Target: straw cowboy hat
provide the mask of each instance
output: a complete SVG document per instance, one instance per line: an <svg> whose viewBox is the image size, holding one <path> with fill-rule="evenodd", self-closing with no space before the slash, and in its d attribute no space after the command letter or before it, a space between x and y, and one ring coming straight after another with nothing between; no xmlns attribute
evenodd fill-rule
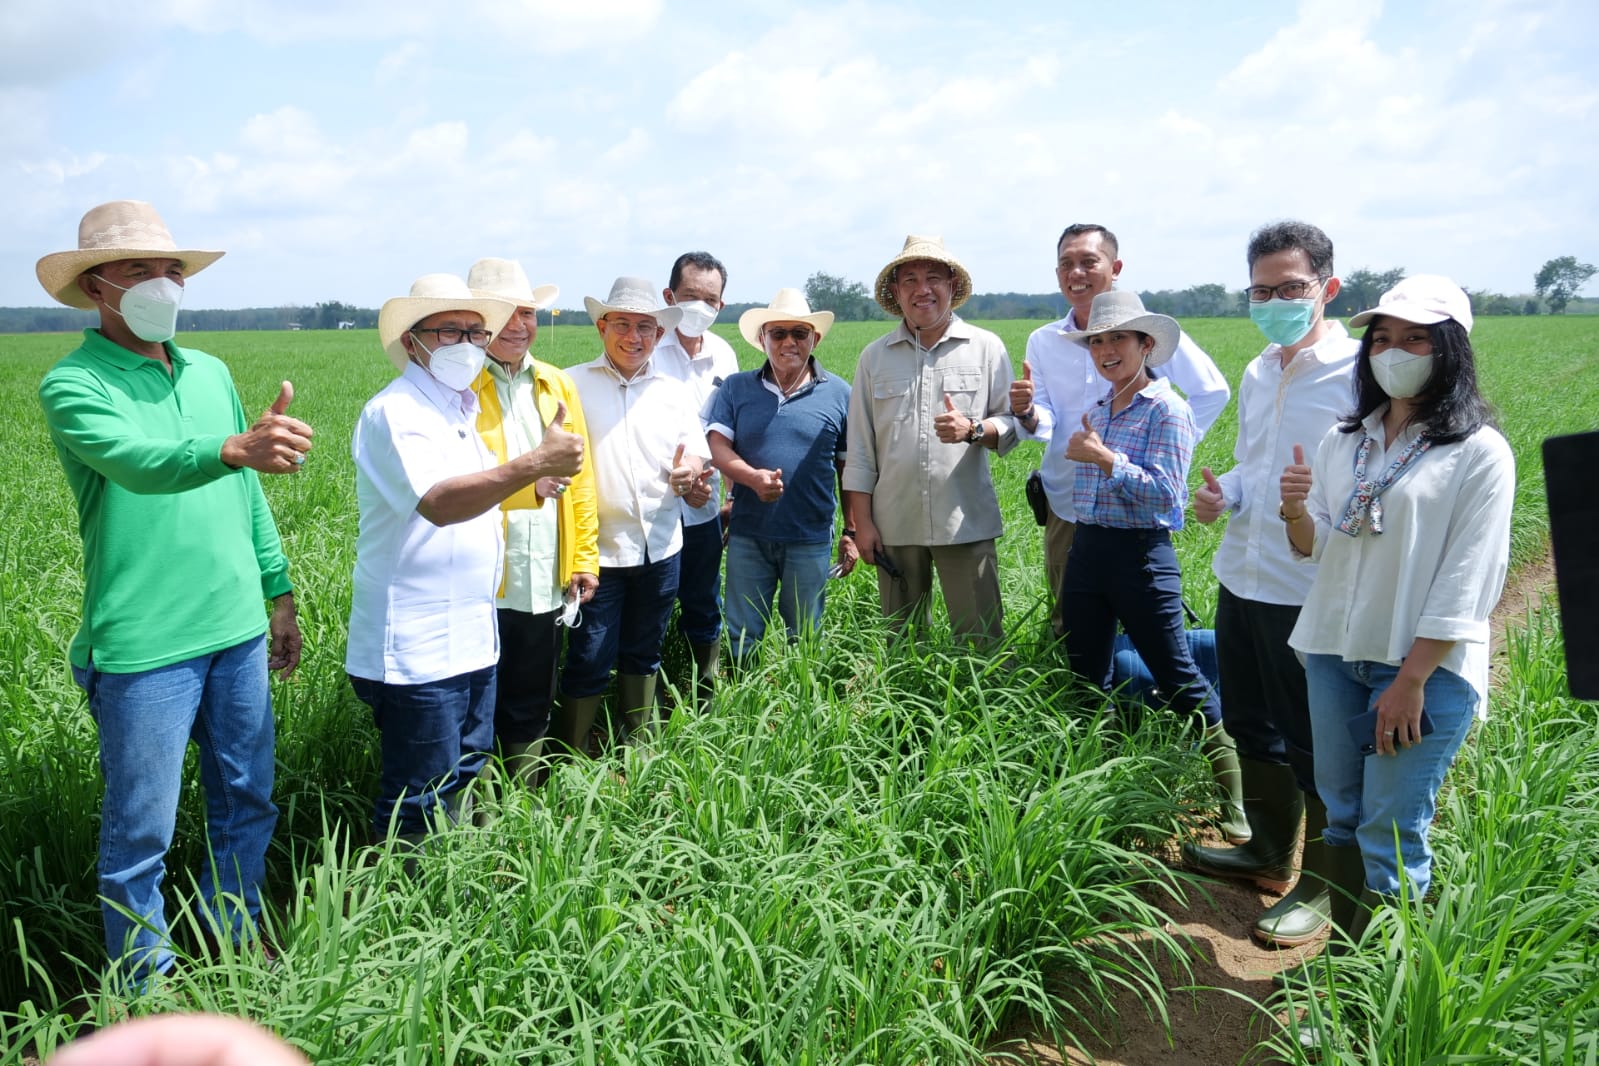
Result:
<svg viewBox="0 0 1599 1066"><path fill-rule="evenodd" d="M760 336L762 328L770 322L785 321L805 322L816 329L818 344L834 321L834 314L829 311L812 312L802 291L792 288L781 288L767 308L751 308L741 315L738 324L740 333L749 344L764 351Z"/></svg>
<svg viewBox="0 0 1599 1066"><path fill-rule="evenodd" d="M90 208L80 221L78 249L45 255L36 265L37 277L47 292L58 302L75 308L92 309L97 305L76 285L76 279L86 271L109 262L127 259L156 258L177 259L182 263L186 277L197 274L225 254L221 251L206 251L178 248L162 219L150 203L120 199Z"/></svg>
<svg viewBox="0 0 1599 1066"><path fill-rule="evenodd" d="M665 305L653 284L644 278L623 275L615 280L607 298L604 302L592 297L585 297L584 302L591 321L597 324L606 314L616 312L639 314L652 316L663 330L674 330L683 318L682 308Z"/></svg>
<svg viewBox="0 0 1599 1066"><path fill-rule="evenodd" d="M1147 312L1137 294L1129 291L1110 290L1094 296L1087 326L1079 331L1062 332L1062 336L1068 340L1084 345L1091 336L1113 331L1141 332L1150 335L1156 345L1144 364L1151 368L1160 366L1171 358L1180 339L1181 331L1178 322L1169 316Z"/></svg>
<svg viewBox="0 0 1599 1066"><path fill-rule="evenodd" d="M517 304L500 297L475 294L460 277L446 273L423 275L413 283L408 296L392 298L384 303L379 314L378 327L381 344L396 369L403 371L409 358L400 338L418 322L440 312L459 310L474 311L482 316L485 328L497 334L516 310Z"/></svg>
<svg viewBox="0 0 1599 1066"><path fill-rule="evenodd" d="M558 297L559 289L553 283L532 288L520 263L515 260L496 258L483 258L473 264L467 277L467 286L478 296L511 300L519 307L529 307L540 310L550 307Z"/></svg>
<svg viewBox="0 0 1599 1066"><path fill-rule="evenodd" d="M936 236L929 237L912 235L906 238L902 252L882 269L877 277L874 291L877 303L894 318L903 318L903 312L892 290L892 278L897 267L907 262L923 260L937 262L948 266L954 274L951 310L960 306L971 296L972 284L969 272L944 246L942 237Z"/></svg>

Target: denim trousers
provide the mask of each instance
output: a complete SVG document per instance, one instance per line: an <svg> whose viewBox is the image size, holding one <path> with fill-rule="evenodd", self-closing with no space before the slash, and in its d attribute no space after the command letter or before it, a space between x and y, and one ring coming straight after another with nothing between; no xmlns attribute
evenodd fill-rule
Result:
<svg viewBox="0 0 1599 1066"><path fill-rule="evenodd" d="M1112 671L1111 687L1126 697L1146 706L1158 706L1164 704L1154 677L1139 655L1131 640L1124 632L1115 637ZM1198 669L1220 696L1216 633L1210 629L1187 629L1186 635L1190 653Z"/></svg>
<svg viewBox="0 0 1599 1066"><path fill-rule="evenodd" d="M382 766L373 822L374 838L383 839L393 826L397 835L416 836L429 832L449 813L457 796L481 774L493 745L496 667L491 666L444 679L420 684L392 684L351 676L350 681L357 697L370 708L381 735Z"/></svg>
<svg viewBox="0 0 1599 1066"><path fill-rule="evenodd" d="M1304 666L1288 641L1299 615L1300 607L1238 598L1223 585L1218 587L1216 626L1221 676L1226 695L1223 705L1223 721L1242 758L1291 767L1301 791L1316 796L1313 741Z"/></svg>
<svg viewBox="0 0 1599 1066"><path fill-rule="evenodd" d="M802 629L820 629L833 544L827 540L819 543L783 543L736 535L730 536L727 549L726 625L736 658L760 643L771 613L774 594L778 597L777 610L791 641L797 639Z"/></svg>
<svg viewBox="0 0 1599 1066"><path fill-rule="evenodd" d="M691 645L707 645L719 639L723 626L723 603L721 585L723 546L721 520L717 518L697 525L683 527L683 546L679 556L680 576L676 595L680 606L677 628Z"/></svg>
<svg viewBox="0 0 1599 1066"><path fill-rule="evenodd" d="M1346 722L1374 707L1379 696L1396 678L1399 667L1371 661L1348 662L1335 655L1309 654L1306 667L1318 791L1329 812L1325 843L1339 847L1360 846L1367 886L1380 894L1399 895L1402 872L1418 900L1430 885L1432 854L1428 840L1439 790L1448 769L1471 727L1477 704L1477 693L1463 678L1439 667L1431 674L1423 689L1423 707L1434 723L1434 732L1393 755L1362 755Z"/></svg>
<svg viewBox="0 0 1599 1066"><path fill-rule="evenodd" d="M1110 687L1117 623L1121 625L1173 711L1201 714L1208 726L1221 723L1220 703L1213 688L1196 666L1189 647L1182 604L1180 566L1168 531L1161 529L1119 529L1078 522L1060 593L1067 651L1073 672L1101 688Z"/></svg>
<svg viewBox="0 0 1599 1066"><path fill-rule="evenodd" d="M174 832L184 758L191 739L198 747L210 859L200 875L202 906L216 906L210 918L217 929L240 935L246 915L258 917L266 852L279 814L271 799L274 770L274 727L268 684L266 639L259 637L215 653L138 673L114 674L73 667L74 678L84 690L99 734L99 761L105 788L102 806L98 879L108 956L135 979L165 970L172 960L162 892L166 856Z"/></svg>
<svg viewBox="0 0 1599 1066"><path fill-rule="evenodd" d="M579 698L602 694L608 686L613 665L624 675L653 675L658 671L663 640L678 590L681 552L661 561L628 567L600 567L598 588L592 600L583 607L581 624L568 633L566 662L561 677L561 692Z"/></svg>

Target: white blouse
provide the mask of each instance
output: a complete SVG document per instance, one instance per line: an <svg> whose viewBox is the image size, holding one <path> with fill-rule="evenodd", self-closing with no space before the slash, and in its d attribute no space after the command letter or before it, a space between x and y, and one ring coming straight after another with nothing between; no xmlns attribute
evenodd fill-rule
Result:
<svg viewBox="0 0 1599 1066"><path fill-rule="evenodd" d="M1317 575L1289 640L1302 653L1333 654L1347 661L1375 661L1398 666L1419 637L1455 642L1440 665L1469 682L1478 694L1478 716L1486 716L1489 657L1489 616L1500 598L1508 566L1511 509L1515 492L1514 458L1506 441L1494 428L1484 426L1461 442L1434 446L1412 461L1410 468L1381 495L1384 533L1373 534L1369 518L1353 538L1337 528L1355 487L1354 458L1363 434L1342 432L1335 426L1322 438L1312 464L1312 487L1305 504L1315 523L1315 541L1309 560L1318 564ZM1385 450L1382 423L1386 405L1365 418L1365 432L1375 439L1367 464L1367 478L1377 479L1419 433L1410 426Z"/></svg>

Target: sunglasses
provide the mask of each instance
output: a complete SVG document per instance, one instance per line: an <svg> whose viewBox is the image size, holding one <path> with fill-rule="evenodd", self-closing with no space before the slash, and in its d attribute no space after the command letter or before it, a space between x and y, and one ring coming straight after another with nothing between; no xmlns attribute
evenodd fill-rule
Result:
<svg viewBox="0 0 1599 1066"><path fill-rule="evenodd" d="M768 339L781 343L791 336L797 341L803 343L814 335L816 331L806 325L797 327L769 327L764 330L764 336Z"/></svg>

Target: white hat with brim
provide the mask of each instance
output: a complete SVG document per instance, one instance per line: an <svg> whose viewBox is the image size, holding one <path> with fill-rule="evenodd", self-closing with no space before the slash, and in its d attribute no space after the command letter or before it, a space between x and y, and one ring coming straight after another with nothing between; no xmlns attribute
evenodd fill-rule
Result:
<svg viewBox="0 0 1599 1066"><path fill-rule="evenodd" d="M1094 296L1086 328L1062 333L1063 338L1083 345L1093 336L1113 331L1140 332L1153 337L1155 346L1144 364L1151 368L1157 367L1168 361L1174 353L1181 335L1181 329L1177 321L1169 316L1147 312L1137 294L1129 291L1109 290Z"/></svg>
<svg viewBox="0 0 1599 1066"><path fill-rule="evenodd" d="M518 304L497 296L483 296L474 293L460 277L446 273L423 275L413 283L408 296L392 298L383 304L378 319L379 338L385 352L397 370L403 371L409 359L402 342L403 335L420 321L432 315L448 311L471 311L481 315L485 328L497 334L516 310Z"/></svg>
<svg viewBox="0 0 1599 1066"><path fill-rule="evenodd" d="M1402 280L1382 295L1376 307L1360 312L1349 319L1348 326L1353 329L1365 326L1375 317L1384 316L1415 324L1430 325L1449 320L1457 321L1469 332L1474 325L1469 296L1448 277L1436 275L1417 275Z"/></svg>
<svg viewBox="0 0 1599 1066"><path fill-rule="evenodd" d="M223 256L225 252L178 248L164 222L150 203L140 201L118 200L95 206L84 215L79 225L79 247L75 250L48 254L36 264L36 275L47 292L60 303L82 309L94 309L96 305L77 285L77 278L86 271L112 261L155 258L176 259L182 263L186 277L195 275Z"/></svg>
<svg viewBox="0 0 1599 1066"><path fill-rule="evenodd" d="M969 272L944 246L942 236L906 236L903 250L880 271L874 287L874 293L877 303L894 318L903 318L903 312L893 290L894 272L899 266L912 261L932 261L948 266L954 275L952 289L951 310L960 306L971 296L972 284Z"/></svg>
<svg viewBox="0 0 1599 1066"><path fill-rule="evenodd" d="M834 314L829 311L812 312L802 291L794 288L784 288L779 290L771 303L765 308L749 308L739 318L738 327L743 338L755 348L765 351L761 339L761 331L769 322L802 322L814 327L819 343L834 322Z"/></svg>
<svg viewBox="0 0 1599 1066"><path fill-rule="evenodd" d="M680 322L684 313L680 308L664 304L657 289L646 279L640 277L624 276L616 279L606 300L602 301L592 297L585 297L584 302L591 321L597 324L606 314L618 312L651 316L663 330L673 330Z"/></svg>
<svg viewBox="0 0 1599 1066"><path fill-rule="evenodd" d="M511 300L519 307L528 307L539 310L550 307L559 295L559 288L552 284L532 287L519 261L499 258L482 258L472 265L467 277L467 286L478 296Z"/></svg>

